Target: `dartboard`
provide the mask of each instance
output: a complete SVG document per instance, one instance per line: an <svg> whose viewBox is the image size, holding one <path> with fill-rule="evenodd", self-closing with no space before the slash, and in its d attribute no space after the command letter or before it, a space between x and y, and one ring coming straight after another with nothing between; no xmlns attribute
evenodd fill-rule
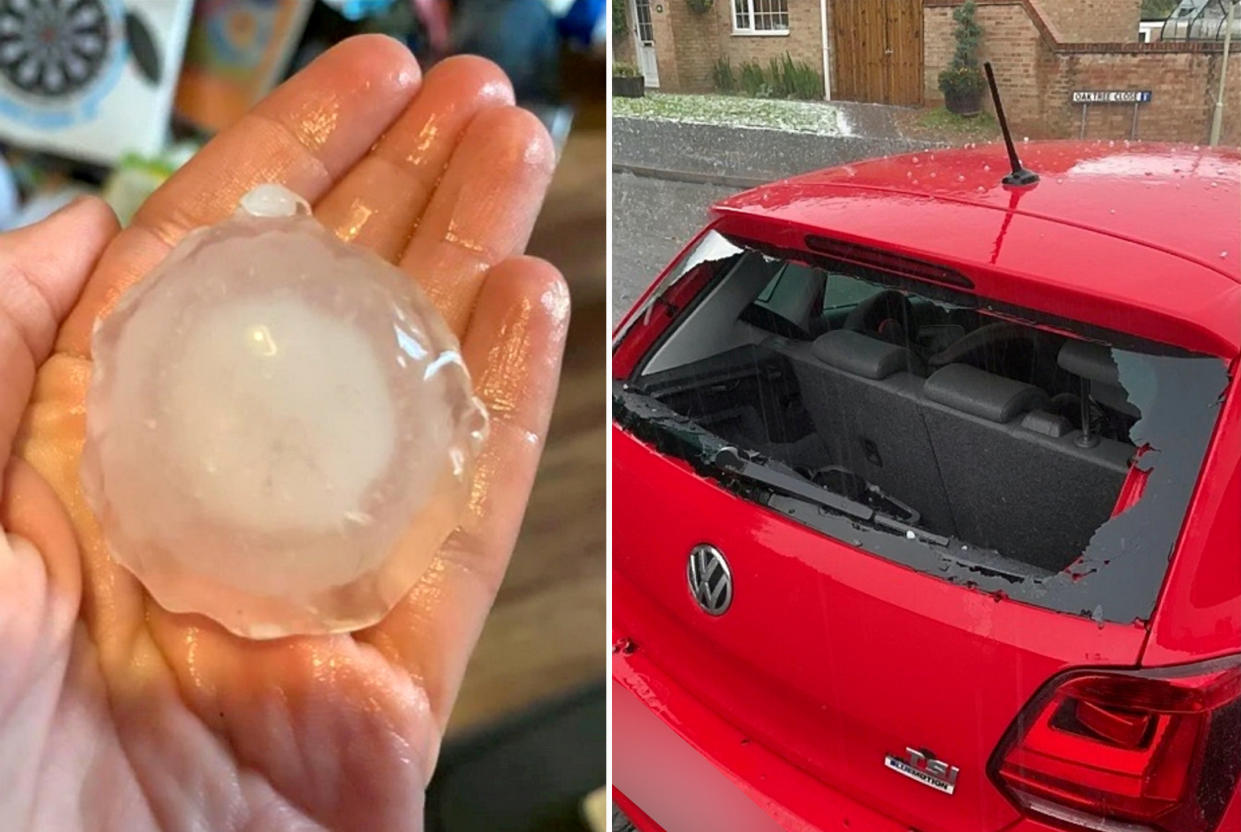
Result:
<svg viewBox="0 0 1241 832"><path fill-rule="evenodd" d="M107 12L101 0L0 0L0 74L13 86L30 95L46 98L57 98L72 94L88 84L98 75L107 58L112 35Z"/></svg>

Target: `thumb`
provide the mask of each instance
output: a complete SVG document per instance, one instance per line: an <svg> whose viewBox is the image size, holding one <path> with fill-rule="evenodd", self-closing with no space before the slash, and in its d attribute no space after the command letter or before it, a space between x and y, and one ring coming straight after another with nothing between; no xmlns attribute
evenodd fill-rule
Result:
<svg viewBox="0 0 1241 832"><path fill-rule="evenodd" d="M38 223L0 235L0 470L7 463L15 433L30 396L36 371L49 354L60 324L77 298L98 257L119 228L113 211L100 198L86 197L73 202Z"/></svg>

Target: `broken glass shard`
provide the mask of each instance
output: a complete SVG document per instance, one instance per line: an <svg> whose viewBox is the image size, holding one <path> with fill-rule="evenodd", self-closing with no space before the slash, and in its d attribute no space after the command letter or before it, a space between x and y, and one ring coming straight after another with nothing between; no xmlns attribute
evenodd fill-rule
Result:
<svg viewBox="0 0 1241 832"><path fill-rule="evenodd" d="M408 275L365 249L345 244L317 222L300 197L269 184L247 194L233 218L190 233L148 277L124 295L95 329L82 476L85 493L99 521L110 553L168 610L205 614L238 635L254 638L348 631L378 622L421 576L465 509L473 464L486 432L488 417L474 393L454 335Z"/></svg>

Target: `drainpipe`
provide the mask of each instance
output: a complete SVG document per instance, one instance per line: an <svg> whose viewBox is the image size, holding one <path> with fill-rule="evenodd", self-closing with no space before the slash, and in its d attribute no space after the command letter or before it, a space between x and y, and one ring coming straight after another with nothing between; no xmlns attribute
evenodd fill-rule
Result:
<svg viewBox="0 0 1241 832"><path fill-rule="evenodd" d="M1223 47L1220 77L1217 98L1214 109L1209 141L1209 146L1218 146L1220 138L1229 55L1236 2L1229 0L1225 25L1226 29Z"/></svg>
<svg viewBox="0 0 1241 832"><path fill-rule="evenodd" d="M820 0L821 46L823 74L825 91L824 100L831 101L831 83L828 48L829 44L827 24L828 18L827 6L828 0Z"/></svg>

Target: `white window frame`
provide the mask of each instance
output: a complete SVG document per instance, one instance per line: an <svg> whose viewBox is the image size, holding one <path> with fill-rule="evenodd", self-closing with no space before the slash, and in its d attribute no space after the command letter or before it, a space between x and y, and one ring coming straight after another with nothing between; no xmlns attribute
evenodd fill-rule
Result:
<svg viewBox="0 0 1241 832"><path fill-rule="evenodd" d="M790 26L788 0L729 0L729 10L731 19L732 31L733 36L774 36L781 37L788 36ZM785 28L779 29L758 29L754 28L756 17L756 6L760 1L772 4L782 2L784 6L783 12L759 12L766 14L783 14L786 19ZM739 28L737 24L737 4L744 4L749 24L749 28Z"/></svg>

